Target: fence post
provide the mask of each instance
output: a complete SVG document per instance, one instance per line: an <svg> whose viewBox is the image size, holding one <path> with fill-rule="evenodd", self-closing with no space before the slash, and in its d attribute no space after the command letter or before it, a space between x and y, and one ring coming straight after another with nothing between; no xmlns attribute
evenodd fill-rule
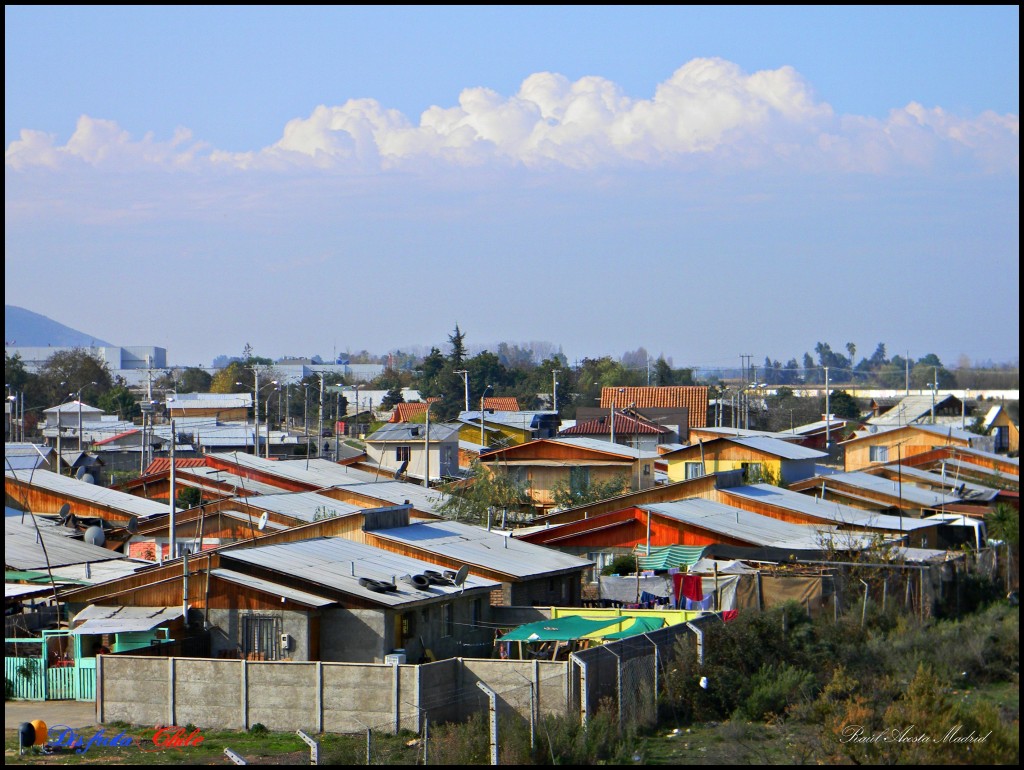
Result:
<svg viewBox="0 0 1024 770"><path fill-rule="evenodd" d="M489 704L490 738L490 747L491 765L499 765L498 746L498 726L497 703L497 693L492 689L483 683L478 681L477 686L487 695Z"/></svg>
<svg viewBox="0 0 1024 770"><path fill-rule="evenodd" d="M324 715L323 692L323 661L316 661L316 675L317 679L316 694L317 726L318 733L323 733L324 729Z"/></svg>
<svg viewBox="0 0 1024 770"><path fill-rule="evenodd" d="M687 621L686 626L696 635L698 664L703 667L704 661L704 633L701 628Z"/></svg>
<svg viewBox="0 0 1024 770"><path fill-rule="evenodd" d="M175 685L175 657L168 657L168 725L176 725Z"/></svg>
<svg viewBox="0 0 1024 770"><path fill-rule="evenodd" d="M104 655L96 655L96 667L95 671L96 679L95 687L96 709L96 715L97 723L102 724L105 722L104 715L104 701L102 689Z"/></svg>
<svg viewBox="0 0 1024 770"><path fill-rule="evenodd" d="M423 762L424 766L428 765L429 723L429 715L426 710L422 710L423 722Z"/></svg>
<svg viewBox="0 0 1024 770"><path fill-rule="evenodd" d="M242 730L249 730L248 697L248 676L247 665L248 661L244 658L240 660L241 666L240 699Z"/></svg>
<svg viewBox="0 0 1024 770"><path fill-rule="evenodd" d="M401 726L400 680L400 667L397 663L392 666L393 692L394 726L394 734L396 735L400 732Z"/></svg>

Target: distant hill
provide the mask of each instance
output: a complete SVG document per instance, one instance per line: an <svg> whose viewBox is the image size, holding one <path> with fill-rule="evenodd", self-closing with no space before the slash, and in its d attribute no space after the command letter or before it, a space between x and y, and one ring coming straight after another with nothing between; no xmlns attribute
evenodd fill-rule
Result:
<svg viewBox="0 0 1024 770"><path fill-rule="evenodd" d="M80 347L101 346L112 347L111 343L102 340L96 337L71 328L42 315L17 306L5 305L5 346L33 347L58 346Z"/></svg>

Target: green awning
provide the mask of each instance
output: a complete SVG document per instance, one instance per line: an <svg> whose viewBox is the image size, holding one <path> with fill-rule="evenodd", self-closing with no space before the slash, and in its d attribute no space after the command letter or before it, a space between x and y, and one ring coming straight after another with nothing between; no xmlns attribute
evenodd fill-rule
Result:
<svg viewBox="0 0 1024 770"><path fill-rule="evenodd" d="M642 545L637 545L633 551L638 557L638 563L640 570L665 570L682 566L695 564L702 556L705 546L690 546L676 545L652 547L649 555L645 555L646 547Z"/></svg>
<svg viewBox="0 0 1024 770"><path fill-rule="evenodd" d="M662 618L654 617L636 617L634 621L633 625L620 631L609 634L601 638L610 640L621 639L653 631L664 627L665 622Z"/></svg>
<svg viewBox="0 0 1024 770"><path fill-rule="evenodd" d="M566 641L579 639L609 626L620 624L624 620L634 618L614 617L599 619L593 619L576 616L567 616L554 619L539 621L526 624L514 629L497 640L501 642L521 641L528 642Z"/></svg>

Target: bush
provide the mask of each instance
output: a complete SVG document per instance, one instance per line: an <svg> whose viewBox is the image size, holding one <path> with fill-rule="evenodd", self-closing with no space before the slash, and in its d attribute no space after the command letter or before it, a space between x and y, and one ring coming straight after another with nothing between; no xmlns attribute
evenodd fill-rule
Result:
<svg viewBox="0 0 1024 770"><path fill-rule="evenodd" d="M754 721L762 720L771 715L783 715L792 704L810 699L813 695L816 688L815 676L811 672L783 663L777 667L772 665L764 665L751 680L751 693L740 707L739 712L745 718Z"/></svg>

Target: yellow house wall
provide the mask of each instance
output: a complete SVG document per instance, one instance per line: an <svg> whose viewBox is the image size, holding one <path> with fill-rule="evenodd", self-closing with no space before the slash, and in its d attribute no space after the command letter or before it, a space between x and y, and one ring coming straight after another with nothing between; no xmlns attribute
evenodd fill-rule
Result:
<svg viewBox="0 0 1024 770"><path fill-rule="evenodd" d="M761 465L763 471L770 472L773 477L781 478L781 460L770 460L761 458L737 459L705 458L705 474L741 469L745 464L756 463ZM685 481L685 468L686 462L700 462L699 457L695 459L688 459L684 461L670 462L668 466L668 476L670 482Z"/></svg>

